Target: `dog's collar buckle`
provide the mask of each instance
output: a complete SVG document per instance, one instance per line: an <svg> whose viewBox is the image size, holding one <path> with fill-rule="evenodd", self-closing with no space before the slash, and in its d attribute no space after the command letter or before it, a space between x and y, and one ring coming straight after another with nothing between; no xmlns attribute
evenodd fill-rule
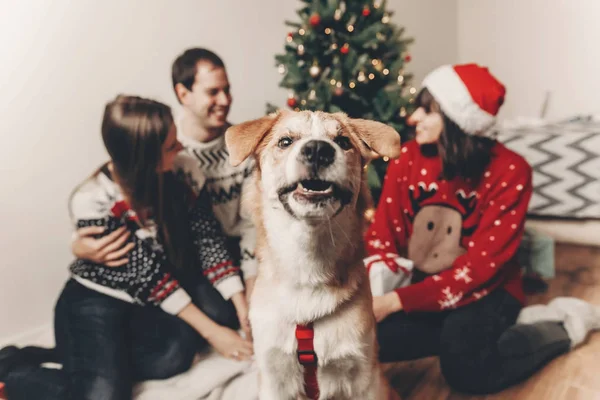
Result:
<svg viewBox="0 0 600 400"><path fill-rule="evenodd" d="M303 365L316 365L318 362L316 353L313 351L298 351L297 354L299 363Z"/></svg>
<svg viewBox="0 0 600 400"><path fill-rule="evenodd" d="M297 325L295 335L298 343L297 352L298 361L303 365L317 364L318 361L317 356L314 350L314 346L313 342L314 338L314 331L312 323L304 325Z"/></svg>
<svg viewBox="0 0 600 400"><path fill-rule="evenodd" d="M297 340L297 355L299 363L304 367L304 383L305 393L308 398L316 400L319 396L319 388L317 378L317 369L318 359L315 351L314 350L314 331L312 323L304 325L296 325L295 335Z"/></svg>

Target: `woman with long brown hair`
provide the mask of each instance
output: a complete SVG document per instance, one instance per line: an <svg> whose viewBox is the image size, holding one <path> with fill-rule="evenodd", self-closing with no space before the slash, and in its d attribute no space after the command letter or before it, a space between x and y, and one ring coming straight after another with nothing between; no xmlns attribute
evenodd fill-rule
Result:
<svg viewBox="0 0 600 400"><path fill-rule="evenodd" d="M47 360L48 352L40 349L8 347L0 351L0 381L5 381L9 399L132 399L132 383L143 380L167 378L188 369L196 352L210 345L227 358L243 360L252 356L252 342L236 333L239 326L235 308L227 299L243 290L238 267L234 266L209 200L202 188L201 173L180 179L172 172L175 164L186 160L178 158L181 148L169 106L141 97L121 95L106 105L102 125L102 138L111 160L75 189L70 201L70 213L76 228L101 226L109 242L118 237L129 253L126 264L110 267L79 258L70 267L71 277L64 288L55 307L55 327L56 349L51 358L63 364L62 370L45 369L38 365Z"/></svg>

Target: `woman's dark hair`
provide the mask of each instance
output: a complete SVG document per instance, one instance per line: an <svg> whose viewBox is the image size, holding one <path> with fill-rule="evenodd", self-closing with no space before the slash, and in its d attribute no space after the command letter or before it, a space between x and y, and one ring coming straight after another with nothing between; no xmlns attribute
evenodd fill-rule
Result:
<svg viewBox="0 0 600 400"><path fill-rule="evenodd" d="M442 111L440 105L434 98L427 88L423 88L416 98L416 107L423 107L426 112L438 112L442 115L443 121L443 129L437 144L436 152L442 160L442 168L441 179L450 180L459 177L472 180L475 184L479 180L491 160L492 154L492 149L497 141L487 137L476 136L467 134Z"/></svg>
<svg viewBox="0 0 600 400"><path fill-rule="evenodd" d="M113 168L112 175L123 191L132 208L138 214L142 225L147 225L149 216L156 224L158 236L164 245L167 256L172 264L179 268L194 262L194 258L188 222L188 212L192 199L191 189L171 172L161 172L162 146L174 124L171 109L165 104L141 97L120 95L106 105L101 130L104 144L110 156Z"/></svg>

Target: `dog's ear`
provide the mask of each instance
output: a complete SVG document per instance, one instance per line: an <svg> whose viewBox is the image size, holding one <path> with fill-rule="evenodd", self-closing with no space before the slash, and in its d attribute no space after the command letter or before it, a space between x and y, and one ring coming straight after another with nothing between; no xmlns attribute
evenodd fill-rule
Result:
<svg viewBox="0 0 600 400"><path fill-rule="evenodd" d="M272 128L279 118L280 114L279 113L270 114L261 118L245 122L229 127L225 133L225 142L230 155L230 161L231 165L236 166L240 164L247 158L254 153L261 140Z"/></svg>
<svg viewBox="0 0 600 400"><path fill-rule="evenodd" d="M381 156L388 157L392 159L400 157L401 147L400 135L396 130L389 126L380 122L363 119L349 119L348 122L358 136L372 151Z"/></svg>

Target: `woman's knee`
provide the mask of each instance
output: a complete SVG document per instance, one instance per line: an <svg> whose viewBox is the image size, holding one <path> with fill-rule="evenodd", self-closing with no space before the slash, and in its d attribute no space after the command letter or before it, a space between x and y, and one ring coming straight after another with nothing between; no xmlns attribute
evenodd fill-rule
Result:
<svg viewBox="0 0 600 400"><path fill-rule="evenodd" d="M451 388L459 392L481 395L494 393L502 390L500 378L502 374L497 369L498 364L482 355L471 353L473 352L465 353L451 352L442 350L440 353L440 363L441 371L446 381Z"/></svg>
<svg viewBox="0 0 600 400"><path fill-rule="evenodd" d="M169 340L164 347L164 351L155 362L139 366L143 370L137 371L140 376L135 380L167 379L185 372L189 370L193 362L196 352L196 344L194 338L183 336L177 340Z"/></svg>
<svg viewBox="0 0 600 400"><path fill-rule="evenodd" d="M176 320L171 322L169 330L162 333L160 337L150 342L142 343L135 347L133 354L133 369L135 372L134 380L139 381L154 379L166 379L189 370L192 364L199 347L199 334L184 322L180 320Z"/></svg>

